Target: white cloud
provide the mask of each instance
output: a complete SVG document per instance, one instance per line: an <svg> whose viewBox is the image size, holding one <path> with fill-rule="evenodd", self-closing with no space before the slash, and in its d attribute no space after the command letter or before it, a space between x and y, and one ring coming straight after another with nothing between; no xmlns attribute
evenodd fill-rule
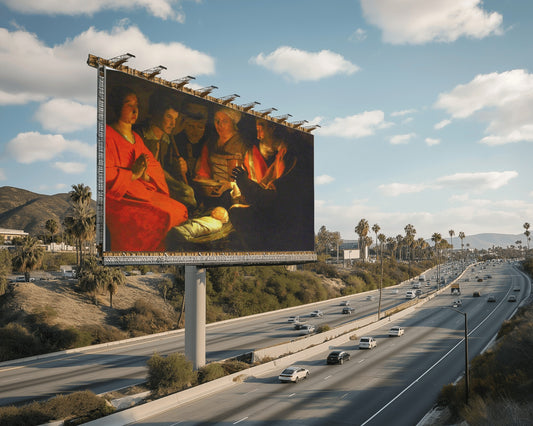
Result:
<svg viewBox="0 0 533 426"><path fill-rule="evenodd" d="M346 138L359 138L372 135L379 129L387 127L391 124L384 120L384 112L377 110L373 111L366 111L360 114L341 118L335 118L332 123L321 125L323 126L315 131L318 134L323 135L336 136Z"/></svg>
<svg viewBox="0 0 533 426"><path fill-rule="evenodd" d="M425 141L428 146L432 146L440 144L441 140L440 139L430 138L429 137L425 139Z"/></svg>
<svg viewBox="0 0 533 426"><path fill-rule="evenodd" d="M366 39L367 37L367 32L363 29L362 28L358 28L349 38L350 41L362 41Z"/></svg>
<svg viewBox="0 0 533 426"><path fill-rule="evenodd" d="M86 168L86 164L81 163L77 162L54 162L53 167L62 171L65 173L70 174L75 174L84 172Z"/></svg>
<svg viewBox="0 0 533 426"><path fill-rule="evenodd" d="M445 119L439 122L434 125L434 129L438 130L443 128L449 125L452 121L448 119Z"/></svg>
<svg viewBox="0 0 533 426"><path fill-rule="evenodd" d="M320 175L322 176L317 176L315 179L315 183L318 185L328 184L334 181L335 179L332 177L328 175Z"/></svg>
<svg viewBox="0 0 533 426"><path fill-rule="evenodd" d="M20 163L29 164L40 161L48 161L65 152L73 153L84 158L95 159L96 155L96 147L79 141L66 139L61 135L45 135L35 132L19 133L15 138L8 142L5 149L6 153Z"/></svg>
<svg viewBox="0 0 533 426"><path fill-rule="evenodd" d="M496 12L487 12L481 8L482 0L404 0L400 2L396 0L360 0L365 19L382 30L384 41L393 44L421 44L433 41L442 42L452 42L461 37L483 38L493 34L502 34L502 15Z"/></svg>
<svg viewBox="0 0 533 426"><path fill-rule="evenodd" d="M113 28L110 32L98 30L92 27L73 38L51 47L47 45L34 34L20 30L11 32L4 28L0 29L0 103L20 103L22 99L28 100L39 100L46 97L72 98L85 103L94 102L96 97L96 71L85 64L89 53L105 58L115 57L118 52L130 52L137 56L127 63L132 67L138 69L146 69L158 64L164 64L169 71L163 71L160 76L164 79L167 72L171 80L176 76L213 74L215 68L214 61L210 56L176 42L164 43L153 43L136 27L119 27ZM17 99L20 93L22 98Z"/></svg>
<svg viewBox="0 0 533 426"><path fill-rule="evenodd" d="M403 144L408 144L410 140L416 136L416 134L414 133L408 133L410 134L395 135L390 138L390 143L394 145Z"/></svg>
<svg viewBox="0 0 533 426"><path fill-rule="evenodd" d="M424 184L411 184L395 183L390 184L385 184L379 185L378 189L386 196L397 196L401 195L421 192L429 187L428 185Z"/></svg>
<svg viewBox="0 0 533 426"><path fill-rule="evenodd" d="M466 84L456 86L451 92L440 94L434 107L443 109L455 118L467 118L475 115L477 119L487 122L486 135L480 142L491 145L498 145L522 141L533 141L533 75L521 69L517 69L500 73L493 73L476 76L473 80Z"/></svg>
<svg viewBox="0 0 533 426"><path fill-rule="evenodd" d="M507 171L503 172L489 172L467 173L458 173L451 175L442 177L437 179L436 183L450 187L454 187L468 190L472 190L477 192L487 190L495 190L507 185L509 181L517 177L518 173L515 171Z"/></svg>
<svg viewBox="0 0 533 426"><path fill-rule="evenodd" d="M37 94L20 92L18 93L10 93L0 90L0 105L22 105L34 101L42 101L46 98L42 95Z"/></svg>
<svg viewBox="0 0 533 426"><path fill-rule="evenodd" d="M98 12L109 10L124 10L129 11L140 8L146 10L153 16L164 19L171 19L184 23L185 17L181 9L180 2L175 0L77 0L61 1L63 0L1 0L7 7L17 12L32 14L63 15L75 16L80 15L87 15L91 16Z"/></svg>
<svg viewBox="0 0 533 426"><path fill-rule="evenodd" d="M391 113L391 115L392 117L409 115L417 112L417 110L415 109L405 109L407 110L396 111Z"/></svg>
<svg viewBox="0 0 533 426"><path fill-rule="evenodd" d="M380 225L382 233L389 237L394 237L399 234L404 235L404 228L407 223L413 224L417 232L417 237L430 238L433 233L439 232L443 235L448 235L448 229L454 229L458 233L463 230L467 236L480 233L492 232L496 229L502 233L518 234L517 225L523 223L533 209L533 204L518 200L504 200L497 202L480 199L467 199L455 206L443 209L433 213L425 211L418 205L413 206L413 211L396 211L389 209L382 211L374 205L369 204L368 200L355 200L346 205L338 205L328 201L315 202L315 225L316 229L323 225L333 232L340 231L342 239L357 239L354 228L360 218L365 218L372 224L376 223Z"/></svg>
<svg viewBox="0 0 533 426"><path fill-rule="evenodd" d="M278 74L285 75L296 81L314 81L340 74L345 74L350 75L359 70L359 67L344 59L341 55L327 50L323 50L319 52L309 52L286 46L282 46L271 53L266 55L262 53L250 59L250 62L264 67Z"/></svg>
<svg viewBox="0 0 533 426"><path fill-rule="evenodd" d="M433 182L411 184L407 183L399 183L383 184L378 186L379 191L387 196L397 196L407 194L418 193L428 189L435 190L451 189L456 190L465 190L471 192L480 192L488 190L496 190L508 184L508 182L519 175L516 171L506 171L504 172L489 172L467 173L458 173L438 178ZM461 196L461 194L454 194L455 198Z"/></svg>
<svg viewBox="0 0 533 426"><path fill-rule="evenodd" d="M41 105L35 113L35 118L40 122L44 129L51 131L62 132L62 133L75 131L91 127L96 125L96 118L97 112L95 107L81 104L77 102L65 99L53 99Z"/></svg>

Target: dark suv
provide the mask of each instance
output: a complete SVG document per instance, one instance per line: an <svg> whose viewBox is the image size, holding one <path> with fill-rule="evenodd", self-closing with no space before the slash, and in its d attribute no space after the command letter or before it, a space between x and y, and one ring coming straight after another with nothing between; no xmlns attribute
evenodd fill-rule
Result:
<svg viewBox="0 0 533 426"><path fill-rule="evenodd" d="M346 361L350 360L350 355L348 352L342 351L332 351L328 356L326 361L328 365L331 364L343 364L344 361Z"/></svg>
<svg viewBox="0 0 533 426"><path fill-rule="evenodd" d="M350 307L344 307L342 310L342 314L352 314L355 310L354 308Z"/></svg>

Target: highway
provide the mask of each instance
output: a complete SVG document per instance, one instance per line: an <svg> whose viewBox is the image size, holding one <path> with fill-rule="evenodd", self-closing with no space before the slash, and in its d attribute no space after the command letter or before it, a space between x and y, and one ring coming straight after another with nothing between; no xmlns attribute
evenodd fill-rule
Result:
<svg viewBox="0 0 533 426"><path fill-rule="evenodd" d="M291 425L415 425L431 409L443 385L454 381L464 373L464 315L450 309L457 297L444 292L401 320L400 324L406 331L402 337L388 337L388 326L375 330L372 334L379 344L373 350L359 350L355 341L338 348L349 351L352 359L342 365L326 366L325 359L331 348L312 358L302 359L295 364L310 369L310 378L295 384L279 384L277 376L281 371L272 371L260 377L251 377L243 383L197 401L183 405L137 423L139 425L166 425L237 424L258 426L262 424ZM453 309L467 313L469 350L470 359L487 347L505 319L510 317L521 300L530 294L529 280L508 264L504 263L483 269L479 267L465 275L469 282L461 281L461 306ZM510 294L517 295L518 303L507 302ZM496 303L486 302L489 294L495 295ZM480 297L472 297L475 291L480 292ZM476 276L484 280L478 283Z"/></svg>
<svg viewBox="0 0 533 426"><path fill-rule="evenodd" d="M142 339L132 339L107 346L89 347L69 353L57 353L38 359L22 359L0 364L0 405L5 405L49 398L59 393L66 393L78 390L89 389L98 394L143 382L146 377L146 361L155 352L166 354L173 352L184 352L184 333L180 331L150 336ZM378 292L374 291L319 303L243 318L238 320L207 325L207 362L221 360L259 348L265 347L299 337L297 332L287 321L288 315L300 315L302 320L307 320L316 325L327 324L333 327L377 312ZM382 311L405 301L405 292L411 286L407 283L402 286L396 286L397 292L391 288L383 290ZM345 299L350 300L350 305L356 309L353 315L342 315L339 301ZM309 318L310 311L320 308L324 313L324 318ZM430 287L423 286L424 291L429 291L434 285ZM373 296L372 300L368 300L368 296Z"/></svg>

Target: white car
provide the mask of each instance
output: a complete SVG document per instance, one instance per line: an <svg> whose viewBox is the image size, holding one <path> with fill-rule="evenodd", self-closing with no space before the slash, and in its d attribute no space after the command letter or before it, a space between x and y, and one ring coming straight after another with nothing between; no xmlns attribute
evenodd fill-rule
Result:
<svg viewBox="0 0 533 426"><path fill-rule="evenodd" d="M314 310L316 311L312 311L310 315L312 317L321 317L323 316L323 312L319 310Z"/></svg>
<svg viewBox="0 0 533 426"><path fill-rule="evenodd" d="M316 329L315 325L309 324L304 324L303 326L299 328L300 332L300 335L310 334L314 333Z"/></svg>
<svg viewBox="0 0 533 426"><path fill-rule="evenodd" d="M407 291L405 297L407 299L414 299L416 296L415 292L413 291Z"/></svg>
<svg viewBox="0 0 533 426"><path fill-rule="evenodd" d="M349 300L345 300L340 302L340 306L348 306L350 305L350 301Z"/></svg>
<svg viewBox="0 0 533 426"><path fill-rule="evenodd" d="M403 336L405 329L399 326L394 326L390 328L388 333L390 337L395 336Z"/></svg>
<svg viewBox="0 0 533 426"><path fill-rule="evenodd" d="M371 349L377 346L377 344L376 340L372 337L364 336L365 337L361 337L359 343L359 348L362 349Z"/></svg>
<svg viewBox="0 0 533 426"><path fill-rule="evenodd" d="M299 322L299 316L289 316L288 318L288 322L291 323Z"/></svg>
<svg viewBox="0 0 533 426"><path fill-rule="evenodd" d="M278 378L282 382L292 382L296 383L303 379L305 379L309 376L310 372L306 369L302 367L294 366L290 366L292 367L288 367L282 371Z"/></svg>

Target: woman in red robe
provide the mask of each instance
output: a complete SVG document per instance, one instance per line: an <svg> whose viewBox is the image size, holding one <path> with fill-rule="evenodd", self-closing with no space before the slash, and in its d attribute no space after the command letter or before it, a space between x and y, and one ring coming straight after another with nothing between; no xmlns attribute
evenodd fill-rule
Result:
<svg viewBox="0 0 533 426"><path fill-rule="evenodd" d="M133 90L121 86L113 88L108 100L107 105L117 118L112 124L106 126L106 224L109 232L111 251L165 251L165 236L173 226L179 225L187 220L187 209L182 203L170 198L162 167L147 148L138 134L132 131L132 127L138 117L139 111L137 97Z"/></svg>

